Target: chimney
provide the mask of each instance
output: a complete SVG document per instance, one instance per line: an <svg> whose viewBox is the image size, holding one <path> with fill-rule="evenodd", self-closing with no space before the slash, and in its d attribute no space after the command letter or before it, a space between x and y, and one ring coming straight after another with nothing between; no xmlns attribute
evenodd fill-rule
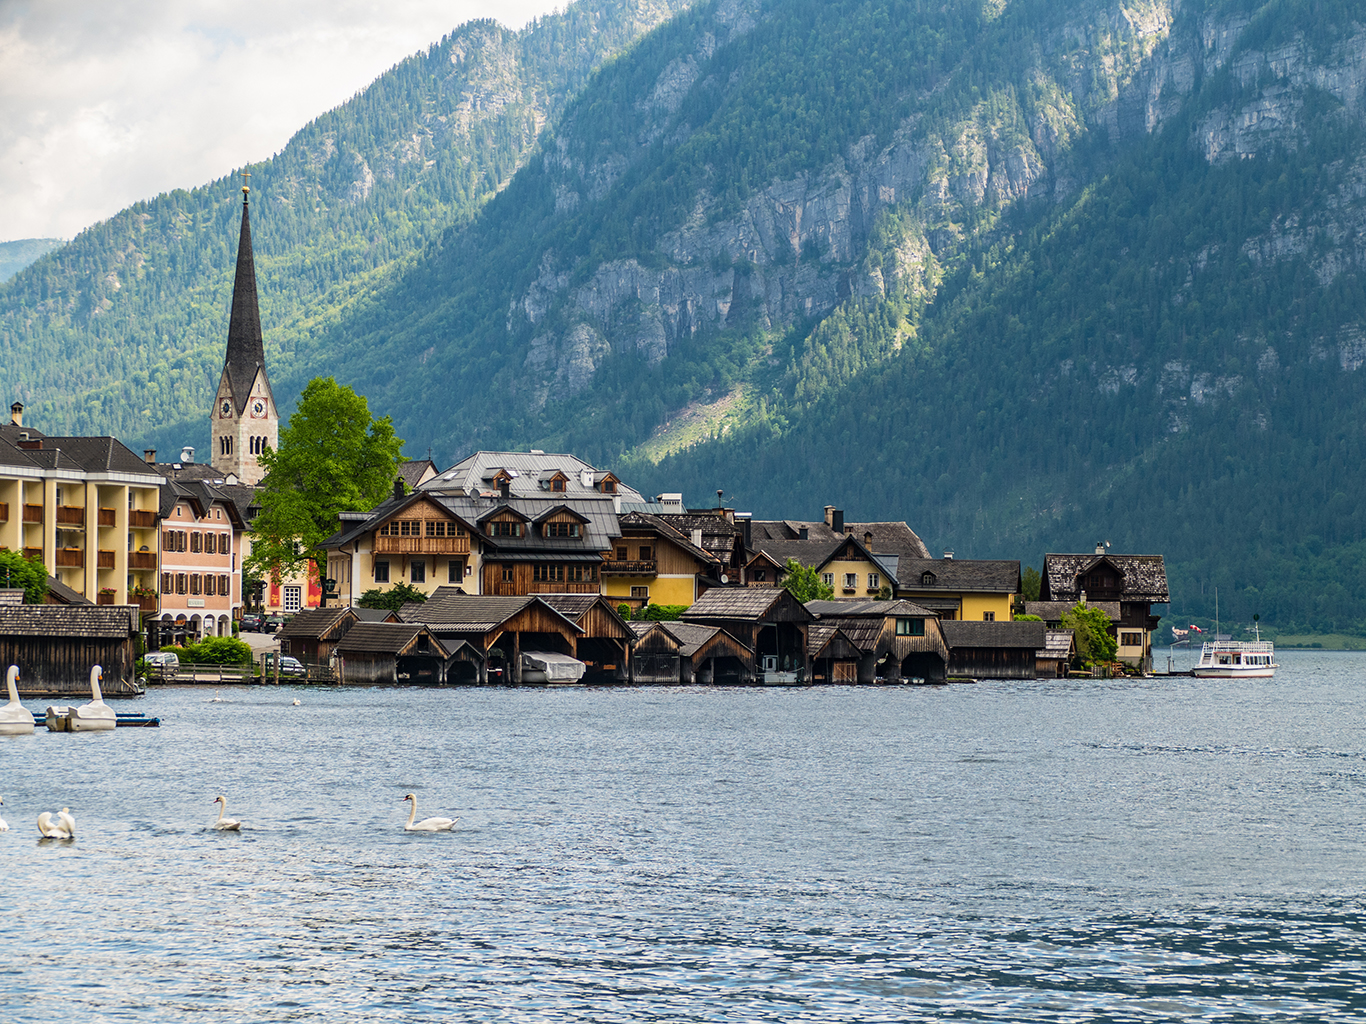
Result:
<svg viewBox="0 0 1366 1024"><path fill-rule="evenodd" d="M804 540L809 539L809 528L804 526L799 528L798 533L799 539Z"/></svg>
<svg viewBox="0 0 1366 1024"><path fill-rule="evenodd" d="M837 509L831 509L831 514L828 518L832 531L839 535L845 533L844 514L843 510Z"/></svg>
<svg viewBox="0 0 1366 1024"><path fill-rule="evenodd" d="M499 489L500 497L504 499L510 498L510 480L505 477L499 480Z"/></svg>
<svg viewBox="0 0 1366 1024"><path fill-rule="evenodd" d="M945 549L943 552L943 556L944 560L952 560L954 556L954 551L951 549Z"/></svg>
<svg viewBox="0 0 1366 1024"><path fill-rule="evenodd" d="M16 400L11 407L11 411L12 417L11 421L14 426L22 427L23 423L22 417L23 409L23 404Z"/></svg>
<svg viewBox="0 0 1366 1024"><path fill-rule="evenodd" d="M703 541L703 530L699 527L691 530L690 541L696 547L701 548Z"/></svg>
<svg viewBox="0 0 1366 1024"><path fill-rule="evenodd" d="M736 516L740 521L742 525L742 542L746 555L752 544L752 513L740 513Z"/></svg>
<svg viewBox="0 0 1366 1024"><path fill-rule="evenodd" d="M37 439L31 439L28 431L21 431L19 435L19 440L16 447L27 450L40 450L42 446L41 440Z"/></svg>
<svg viewBox="0 0 1366 1024"><path fill-rule="evenodd" d="M833 530L833 515L837 509L832 505L826 505L824 508L824 517L826 524L831 526Z"/></svg>
<svg viewBox="0 0 1366 1024"><path fill-rule="evenodd" d="M195 448L192 446L183 446L180 458L180 462L186 465L190 465L194 464L195 454Z"/></svg>
<svg viewBox="0 0 1366 1024"><path fill-rule="evenodd" d="M1095 549L1095 555L1104 555L1105 553L1106 546L1104 542L1097 542Z"/></svg>
<svg viewBox="0 0 1366 1024"><path fill-rule="evenodd" d="M152 448L145 449L143 455L145 464L154 465L156 461L156 449Z"/></svg>
<svg viewBox="0 0 1366 1024"><path fill-rule="evenodd" d="M405 487L401 477L396 477L393 490L394 500L401 500L405 494Z"/></svg>

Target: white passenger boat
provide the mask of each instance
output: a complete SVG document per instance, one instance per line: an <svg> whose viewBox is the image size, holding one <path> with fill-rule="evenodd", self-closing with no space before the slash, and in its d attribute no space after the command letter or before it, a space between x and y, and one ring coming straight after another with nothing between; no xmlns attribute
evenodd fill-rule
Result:
<svg viewBox="0 0 1366 1024"><path fill-rule="evenodd" d="M1203 644L1199 663L1193 670L1193 676L1204 678L1259 678L1272 677L1277 666L1275 661L1274 644L1269 641L1247 641L1217 640Z"/></svg>

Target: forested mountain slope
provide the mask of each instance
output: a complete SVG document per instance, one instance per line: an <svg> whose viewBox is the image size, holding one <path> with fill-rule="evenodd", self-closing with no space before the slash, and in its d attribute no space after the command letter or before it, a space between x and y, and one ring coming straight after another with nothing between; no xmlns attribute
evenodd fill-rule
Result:
<svg viewBox="0 0 1366 1024"><path fill-rule="evenodd" d="M466 220L515 173L545 125L554 120L596 67L686 4L689 0L580 0L563 13L541 18L517 33L487 21L465 24L425 52L402 62L350 101L301 129L275 158L250 166L256 267L271 373L290 378L300 342L323 330L449 225ZM0 288L0 395L25 402L33 422L49 433L113 433L132 444L178 449L183 443L206 445L206 413L223 359L243 178L229 176L201 187L158 196L89 229ZM292 375L306 379L320 367L304 366Z"/></svg>
<svg viewBox="0 0 1366 1024"><path fill-rule="evenodd" d="M693 7L597 75L504 193L353 319L317 340L396 417L409 440L449 458L478 446L536 443L622 464L641 485L704 495L721 486L758 514L803 515L829 500L860 516L904 516L938 544L968 555L1040 555L1111 540L1118 550L1164 550L1173 560L1178 615L1204 612L1217 584L1229 615L1342 627L1366 622L1366 517L1353 480L1361 468L1362 295L1366 37L1354 4L1332 0L905 2L882 0L725 0Z"/></svg>

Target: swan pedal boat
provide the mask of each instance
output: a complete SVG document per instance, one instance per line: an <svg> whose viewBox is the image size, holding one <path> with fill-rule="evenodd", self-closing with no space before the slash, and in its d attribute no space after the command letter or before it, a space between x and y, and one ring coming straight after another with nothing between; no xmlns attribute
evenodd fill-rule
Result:
<svg viewBox="0 0 1366 1024"><path fill-rule="evenodd" d="M17 685L20 673L17 666L10 665L7 671L7 684L9 701L0 711L0 735L19 735L32 734L34 730L34 715L19 700Z"/></svg>
<svg viewBox="0 0 1366 1024"><path fill-rule="evenodd" d="M103 701L100 686L102 667L95 664L90 670L91 702L74 708L50 706L47 710L46 723L50 731L84 732L113 730L117 726L118 717L114 709Z"/></svg>

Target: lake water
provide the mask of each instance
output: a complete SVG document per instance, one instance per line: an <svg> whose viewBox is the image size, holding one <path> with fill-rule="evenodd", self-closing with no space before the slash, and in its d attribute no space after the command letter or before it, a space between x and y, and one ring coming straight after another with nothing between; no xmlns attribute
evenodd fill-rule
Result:
<svg viewBox="0 0 1366 1024"><path fill-rule="evenodd" d="M985 683L934 688L427 690L260 688L164 689L119 707L162 717L163 728L0 738L5 910L0 922L0 1019L7 1021L374 1021L1160 1021L1366 1021L1366 847L1361 826L1366 795L1366 655L1283 651L1275 679L1240 683L1178 679ZM405 834L406 792L417 793L420 813L462 817L453 834ZM39 841L36 816L67 805L79 824L75 842ZM220 791L243 832L210 831Z"/></svg>

